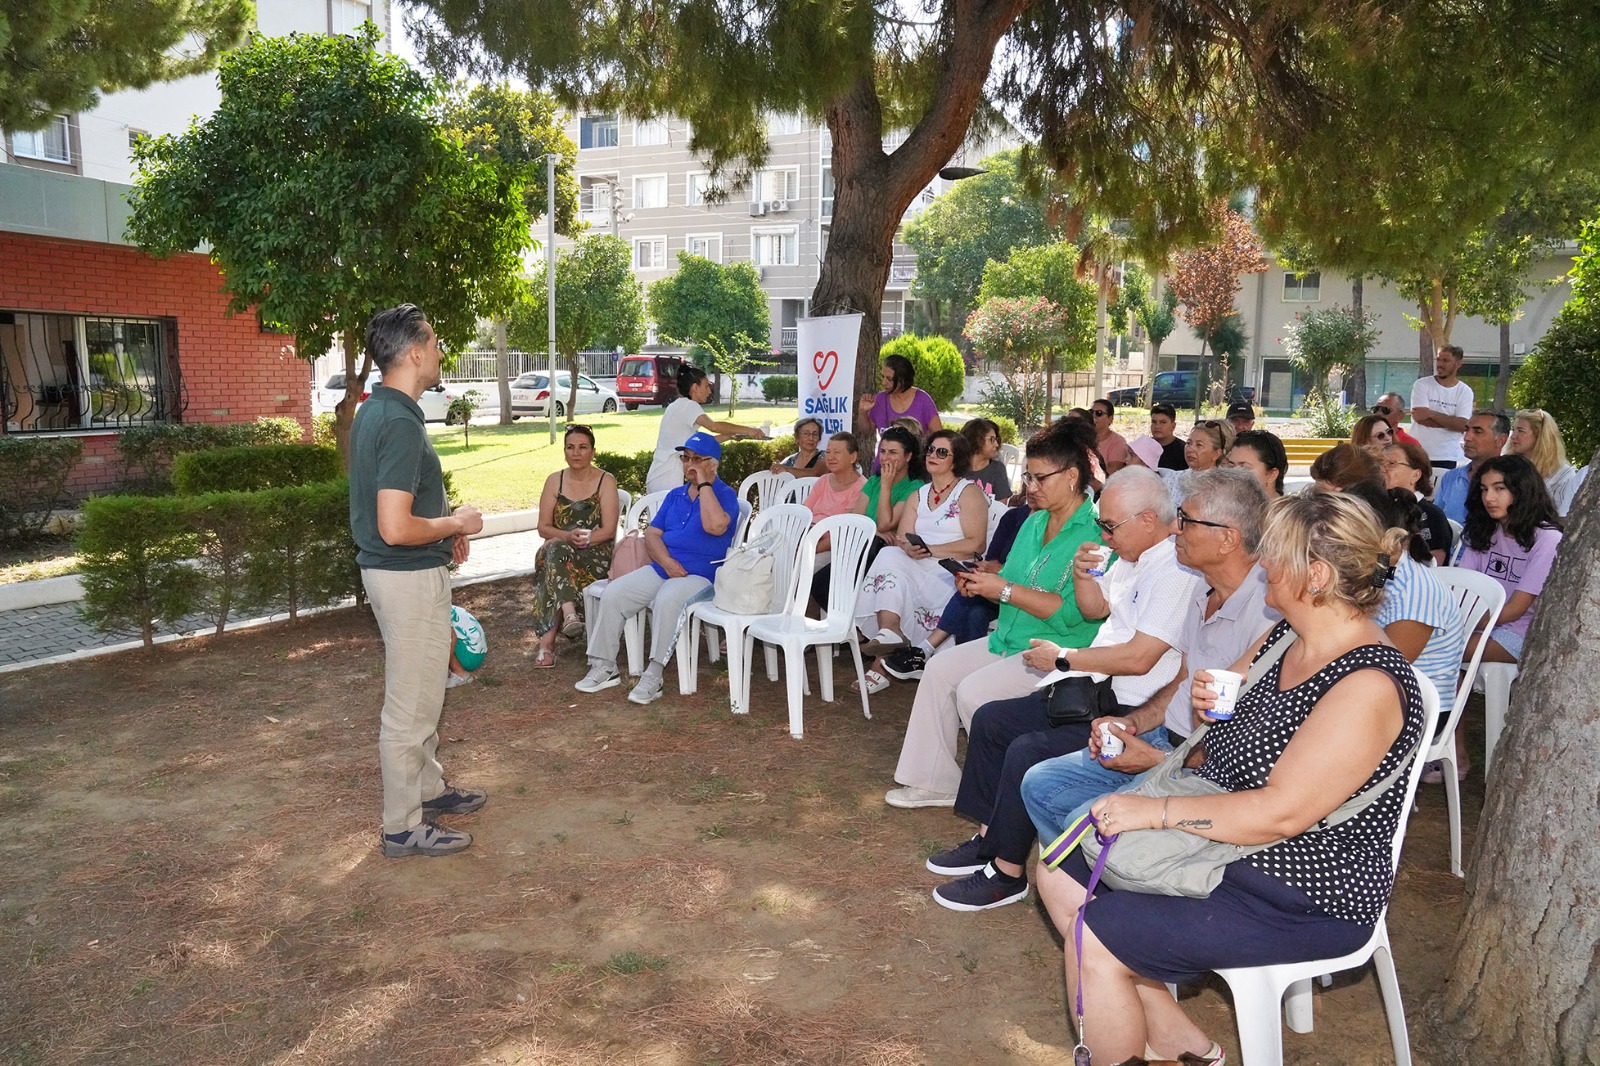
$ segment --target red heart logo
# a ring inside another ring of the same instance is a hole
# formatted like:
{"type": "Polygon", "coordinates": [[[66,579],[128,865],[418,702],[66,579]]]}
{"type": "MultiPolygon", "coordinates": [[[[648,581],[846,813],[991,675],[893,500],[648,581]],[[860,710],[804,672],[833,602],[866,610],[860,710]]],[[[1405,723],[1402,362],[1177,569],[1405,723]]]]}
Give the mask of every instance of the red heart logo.
{"type": "Polygon", "coordinates": [[[839,367],[839,358],[837,352],[831,350],[827,352],[817,351],[813,360],[813,365],[818,377],[820,388],[825,391],[830,387],[839,367]]]}

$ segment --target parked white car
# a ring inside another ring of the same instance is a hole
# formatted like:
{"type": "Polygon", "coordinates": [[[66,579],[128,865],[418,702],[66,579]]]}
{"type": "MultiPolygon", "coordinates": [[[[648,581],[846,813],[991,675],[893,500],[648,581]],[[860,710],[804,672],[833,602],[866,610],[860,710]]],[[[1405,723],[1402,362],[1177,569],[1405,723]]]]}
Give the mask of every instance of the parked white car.
{"type": "MultiPolygon", "coordinates": [[[[452,400],[469,390],[457,383],[445,384],[441,383],[423,392],[419,402],[425,421],[452,424],[455,419],[448,413],[452,400]]],[[[331,413],[345,395],[346,375],[341,371],[331,375],[324,386],[314,391],[313,413],[331,413]]],[[[478,407],[478,413],[498,410],[497,392],[492,385],[488,387],[473,385],[483,398],[478,407]]],[[[370,392],[370,388],[381,384],[381,377],[375,374],[368,379],[368,388],[362,392],[362,401],[370,392]]]]}
{"type": "MultiPolygon", "coordinates": [[[[511,383],[512,409],[513,417],[530,416],[548,416],[550,397],[549,372],[530,372],[521,375],[511,383]]],[[[576,414],[607,413],[616,412],[619,404],[618,395],[612,390],[599,385],[587,376],[578,375],[576,414]]],[[[557,417],[565,417],[572,379],[569,372],[558,372],[556,379],[555,400],[557,417]]]]}

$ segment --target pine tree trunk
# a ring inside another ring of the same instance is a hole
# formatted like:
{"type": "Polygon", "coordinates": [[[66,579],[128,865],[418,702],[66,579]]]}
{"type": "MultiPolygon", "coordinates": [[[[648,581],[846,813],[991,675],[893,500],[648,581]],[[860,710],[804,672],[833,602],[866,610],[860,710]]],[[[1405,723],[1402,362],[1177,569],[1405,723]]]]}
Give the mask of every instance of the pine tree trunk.
{"type": "Polygon", "coordinates": [[[1600,1063],[1600,810],[1595,785],[1600,779],[1600,701],[1595,700],[1593,664],[1600,658],[1600,479],[1590,478],[1573,506],[1556,562],[1539,600],[1507,722],[1486,788],[1487,797],[1476,844],[1468,843],[1468,900],[1447,989],[1430,1006],[1427,1060],[1449,1066],[1489,1063],[1600,1063]]]}
{"type": "MultiPolygon", "coordinates": [[[[1348,390],[1352,405],[1365,410],[1367,404],[1366,396],[1367,386],[1366,353],[1362,353],[1352,368],[1348,390]]],[[[1358,320],[1363,313],[1364,293],[1364,279],[1359,275],[1352,279],[1352,309],[1358,320]]]]}
{"type": "Polygon", "coordinates": [[[1510,322],[1501,322],[1499,326],[1499,359],[1495,395],[1495,409],[1505,410],[1507,405],[1509,384],[1511,373],[1511,355],[1510,322]]]}

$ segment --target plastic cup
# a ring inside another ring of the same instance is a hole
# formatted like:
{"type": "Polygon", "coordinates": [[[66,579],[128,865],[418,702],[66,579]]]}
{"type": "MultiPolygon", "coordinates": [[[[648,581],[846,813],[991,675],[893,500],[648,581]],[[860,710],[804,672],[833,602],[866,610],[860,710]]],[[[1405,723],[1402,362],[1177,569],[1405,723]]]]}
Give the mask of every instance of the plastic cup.
{"type": "Polygon", "coordinates": [[[589,546],[591,535],[591,531],[587,529],[581,529],[575,532],[578,540],[578,547],[585,548],[589,546]]]}
{"type": "Polygon", "coordinates": [[[1097,561],[1086,570],[1092,576],[1099,577],[1104,575],[1108,567],[1112,551],[1111,547],[1102,544],[1091,547],[1090,551],[1095,557],[1097,561]]]}
{"type": "Polygon", "coordinates": [[[1104,762],[1119,756],[1125,749],[1125,744],[1122,738],[1113,731],[1113,727],[1109,723],[1099,726],[1102,740],[1100,758],[1104,762]]]}
{"type": "Polygon", "coordinates": [[[1235,705],[1245,677],[1237,672],[1223,669],[1211,669],[1207,687],[1216,695],[1216,704],[1204,714],[1213,721],[1227,721],[1233,717],[1235,705]]]}

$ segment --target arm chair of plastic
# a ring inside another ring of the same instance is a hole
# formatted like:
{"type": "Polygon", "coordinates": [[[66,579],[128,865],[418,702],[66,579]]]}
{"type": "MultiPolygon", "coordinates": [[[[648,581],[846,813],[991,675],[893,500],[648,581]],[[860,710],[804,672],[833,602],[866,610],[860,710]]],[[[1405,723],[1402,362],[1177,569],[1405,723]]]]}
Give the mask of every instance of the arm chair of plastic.
{"type": "Polygon", "coordinates": [[[785,486],[782,495],[782,503],[804,504],[809,495],[819,478],[813,477],[798,477],[790,479],[789,485],[785,486]]]}
{"type": "MultiPolygon", "coordinates": [[[[635,530],[643,530],[667,494],[664,490],[640,496],[637,500],[632,500],[622,516],[617,535],[618,541],[625,533],[635,530]]],[[[623,632],[629,671],[634,677],[642,674],[644,667],[644,648],[645,622],[644,611],[624,621],[623,632]]],[[[585,587],[583,591],[586,618],[593,618],[601,595],[609,583],[610,578],[603,578],[585,587]]]]}
{"type": "Polygon", "coordinates": [[[743,479],[738,488],[738,495],[741,501],[749,501],[753,506],[754,510],[759,511],[782,502],[783,493],[794,479],[791,475],[763,470],[752,473],[743,479]]]}
{"type": "MultiPolygon", "coordinates": [[[[1368,942],[1358,950],[1341,957],[1297,963],[1241,968],[1225,968],[1214,971],[1229,985],[1234,1001],[1240,1040],[1242,1066],[1283,1066],[1283,1043],[1280,1004],[1289,1027],[1300,1034],[1312,1031],[1312,979],[1365,965],[1370,961],[1375,965],[1397,1066],[1411,1066],[1409,1040],[1398,978],[1387,932],[1385,910],[1378,918],[1368,942]]],[[[1424,765],[1427,742],[1440,722],[1442,710],[1439,694],[1430,681],[1419,673],[1417,678],[1424,702],[1423,741],[1404,779],[1405,794],[1391,843],[1392,868],[1397,869],[1408,820],[1424,765]]]]}
{"type": "MultiPolygon", "coordinates": [[[[1486,641],[1479,640],[1475,650],[1462,667],[1459,683],[1446,713],[1441,730],[1423,759],[1443,762],[1443,777],[1450,831],[1452,871],[1458,876],[1463,876],[1461,828],[1461,803],[1455,751],[1455,735],[1478,674],[1486,641]]],[[[1457,605],[1461,622],[1467,634],[1475,632],[1486,618],[1498,617],[1506,599],[1503,587],[1488,575],[1458,567],[1445,567],[1430,571],[1451,593],[1457,605]]]]}
{"type": "MultiPolygon", "coordinates": [[[[737,680],[741,676],[745,629],[749,621],[760,616],[735,614],[719,609],[711,600],[689,604],[677,641],[679,691],[685,694],[696,692],[700,637],[704,630],[708,659],[716,661],[719,636],[725,636],[727,645],[731,710],[736,714],[747,713],[749,708],[743,699],[744,690],[737,680]]],[[[787,606],[794,596],[794,583],[799,577],[796,560],[800,545],[811,526],[812,516],[810,510],[799,504],[780,504],[760,511],[751,522],[750,537],[752,542],[774,533],[773,570],[774,588],[779,602],[787,606]]]]}
{"type": "Polygon", "coordinates": [[[781,648],[784,653],[790,732],[797,739],[803,736],[805,649],[817,647],[820,692],[824,701],[833,702],[832,646],[844,642],[851,649],[865,717],[872,717],[860,649],[853,637],[855,604],[866,573],[868,551],[876,531],[874,520],[858,515],[836,515],[819,521],[804,538],[795,567],[798,575],[811,575],[818,544],[825,535],[832,541],[832,564],[827,603],[819,620],[806,617],[810,580],[796,580],[785,612],[755,617],[746,626],[740,676],[742,706],[748,706],[753,643],[758,639],[781,648]]]}

